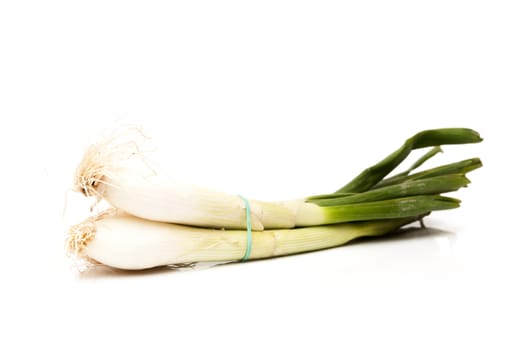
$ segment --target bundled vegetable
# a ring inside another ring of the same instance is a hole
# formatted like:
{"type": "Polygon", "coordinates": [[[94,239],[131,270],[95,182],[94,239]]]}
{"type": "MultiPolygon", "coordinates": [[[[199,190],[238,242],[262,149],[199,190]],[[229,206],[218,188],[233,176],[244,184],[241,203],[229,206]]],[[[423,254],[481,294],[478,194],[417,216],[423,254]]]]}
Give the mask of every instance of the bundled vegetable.
{"type": "MultiPolygon", "coordinates": [[[[476,158],[461,166],[454,164],[447,170],[418,174],[412,178],[401,176],[379,182],[406,158],[413,149],[446,144],[478,143],[481,139],[475,131],[468,129],[439,129],[424,131],[407,140],[403,146],[375,166],[367,169],[352,181],[331,196],[320,196],[277,202],[250,201],[253,230],[320,225],[356,221],[395,218],[419,215],[435,210],[450,209],[458,206],[458,201],[436,195],[457,190],[469,182],[463,176],[469,171],[482,165],[476,158]],[[375,192],[368,192],[376,185],[375,192]]],[[[180,182],[169,175],[153,169],[144,159],[136,143],[128,141],[124,143],[106,142],[93,145],[88,149],[77,171],[74,188],[86,195],[104,199],[112,205],[138,217],[151,220],[214,228],[246,229],[244,202],[236,195],[231,195],[180,182]]]]}
{"type": "Polygon", "coordinates": [[[67,241],[67,249],[77,256],[95,262],[122,269],[144,269],[158,266],[187,264],[197,262],[219,262],[267,258],[323,249],[343,245],[358,237],[383,235],[394,231],[400,227],[419,219],[421,217],[410,217],[398,219],[370,221],[289,229],[267,230],[253,233],[249,256],[245,259],[248,247],[247,243],[248,237],[246,230],[221,230],[188,226],[144,220],[119,211],[111,211],[89,218],[84,222],[71,227],[67,241]]]}
{"type": "Polygon", "coordinates": [[[100,200],[104,199],[119,211],[90,218],[85,222],[71,228],[68,238],[67,248],[75,255],[116,267],[132,269],[200,261],[218,261],[269,257],[331,247],[344,244],[357,237],[386,234],[419,219],[433,211],[458,208],[459,200],[441,195],[468,185],[467,173],[481,166],[481,161],[475,158],[415,173],[412,172],[440,151],[440,145],[473,143],[482,141],[479,134],[471,129],[452,128],[423,131],[410,138],[398,149],[380,162],[364,171],[349,183],[334,193],[276,202],[259,201],[219,192],[180,182],[171,176],[153,168],[146,160],[138,144],[132,140],[121,141],[117,138],[93,145],[88,148],[75,174],[75,187],[77,191],[100,200]],[[413,150],[426,147],[433,148],[406,171],[391,177],[387,177],[413,150]],[[254,233],[254,245],[248,245],[251,231],[262,231],[254,233]]]}

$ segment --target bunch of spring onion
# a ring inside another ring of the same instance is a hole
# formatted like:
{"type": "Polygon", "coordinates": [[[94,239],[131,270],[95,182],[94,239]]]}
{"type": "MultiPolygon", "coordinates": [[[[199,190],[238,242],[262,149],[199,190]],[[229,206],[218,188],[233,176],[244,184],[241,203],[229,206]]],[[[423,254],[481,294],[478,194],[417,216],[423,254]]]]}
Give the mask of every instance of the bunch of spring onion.
{"type": "Polygon", "coordinates": [[[68,233],[66,247],[70,254],[89,261],[123,269],[143,269],[158,266],[184,264],[198,262],[218,262],[265,258],[322,249],[341,245],[359,237],[388,234],[407,224],[420,220],[433,211],[459,208],[460,200],[442,195],[468,185],[466,174],[482,165],[478,157],[421,171],[415,171],[441,150],[440,145],[475,143],[482,140],[476,131],[462,128],[424,130],[405,141],[402,146],[381,161],[365,170],[344,186],[333,193],[277,202],[258,201],[179,182],[174,176],[153,168],[146,159],[137,142],[117,136],[92,145],[87,149],[75,175],[74,188],[86,196],[108,202],[114,209],[100,213],[71,228],[68,233]],[[428,147],[429,151],[406,171],[390,176],[391,172],[414,150],[428,147]]]}

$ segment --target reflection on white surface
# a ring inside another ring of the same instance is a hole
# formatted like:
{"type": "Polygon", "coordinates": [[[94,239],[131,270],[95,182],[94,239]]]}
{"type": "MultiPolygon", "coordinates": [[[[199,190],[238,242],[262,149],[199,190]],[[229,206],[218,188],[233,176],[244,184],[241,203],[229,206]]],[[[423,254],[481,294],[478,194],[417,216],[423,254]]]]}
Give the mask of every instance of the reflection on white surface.
{"type": "MultiPolygon", "coordinates": [[[[367,288],[378,286],[402,286],[408,284],[418,284],[433,281],[437,282],[446,279],[456,269],[460,268],[459,263],[451,253],[456,240],[456,233],[431,228],[433,227],[423,228],[415,227],[404,229],[397,233],[384,237],[357,240],[346,246],[332,250],[317,253],[321,261],[333,261],[335,266],[331,273],[333,278],[344,275],[350,280],[354,285],[367,288]]],[[[321,279],[330,278],[326,276],[321,279]]]]}

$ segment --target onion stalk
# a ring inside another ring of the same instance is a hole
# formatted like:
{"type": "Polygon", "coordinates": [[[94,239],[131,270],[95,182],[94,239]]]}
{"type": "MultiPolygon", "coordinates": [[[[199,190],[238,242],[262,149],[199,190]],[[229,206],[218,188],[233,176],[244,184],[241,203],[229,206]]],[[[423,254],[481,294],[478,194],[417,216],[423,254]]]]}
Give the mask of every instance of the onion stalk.
{"type": "MultiPolygon", "coordinates": [[[[276,202],[250,200],[252,229],[258,231],[313,226],[371,220],[402,219],[424,215],[432,211],[458,208],[459,201],[440,194],[455,191],[469,183],[464,174],[482,165],[478,158],[431,169],[421,173],[409,174],[438,152],[439,145],[473,143],[482,141],[479,134],[471,129],[454,128],[422,131],[407,140],[400,148],[378,163],[362,172],[348,184],[334,193],[276,202]],[[434,147],[407,171],[390,178],[386,178],[414,149],[434,147]]],[[[224,193],[177,181],[173,176],[154,169],[145,158],[137,142],[115,137],[93,145],[88,148],[75,174],[75,189],[87,196],[104,199],[113,206],[137,217],[154,221],[211,228],[246,229],[246,218],[244,201],[238,196],[224,193]]]]}
{"type": "MultiPolygon", "coordinates": [[[[69,253],[76,257],[95,264],[102,264],[115,268],[136,270],[169,265],[180,265],[198,262],[226,262],[240,260],[246,254],[248,236],[246,230],[222,230],[207,228],[202,228],[144,220],[116,210],[112,210],[90,218],[83,222],[70,228],[67,238],[66,247],[69,253]]],[[[403,226],[420,219],[423,216],[412,216],[403,218],[288,229],[267,230],[253,233],[250,260],[282,256],[340,246],[360,237],[384,235],[393,232],[403,226]]]]}

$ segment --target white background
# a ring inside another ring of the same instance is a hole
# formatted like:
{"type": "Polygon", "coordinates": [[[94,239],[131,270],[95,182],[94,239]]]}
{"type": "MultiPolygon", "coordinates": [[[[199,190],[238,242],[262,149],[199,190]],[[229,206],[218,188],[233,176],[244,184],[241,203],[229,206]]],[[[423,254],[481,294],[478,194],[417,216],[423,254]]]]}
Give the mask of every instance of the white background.
{"type": "Polygon", "coordinates": [[[75,349],[214,348],[245,349],[294,348],[405,348],[409,349],[526,348],[525,329],[527,311],[525,277],[527,239],[525,226],[524,129],[520,124],[527,114],[527,12],[523,1],[281,1],[242,1],[4,1],[0,2],[0,83],[2,218],[0,241],[0,349],[70,347],[75,349]],[[482,144],[447,148],[430,166],[480,155],[486,166],[471,174],[472,185],[456,194],[464,203],[459,210],[435,213],[427,221],[428,229],[304,255],[185,272],[162,269],[140,274],[99,269],[80,274],[62,250],[67,221],[88,216],[87,204],[70,191],[73,173],[85,147],[118,123],[138,123],[155,139],[175,170],[201,184],[254,198],[282,199],[332,191],[399,146],[402,141],[421,129],[458,126],[476,128],[486,140],[482,144]]]}

